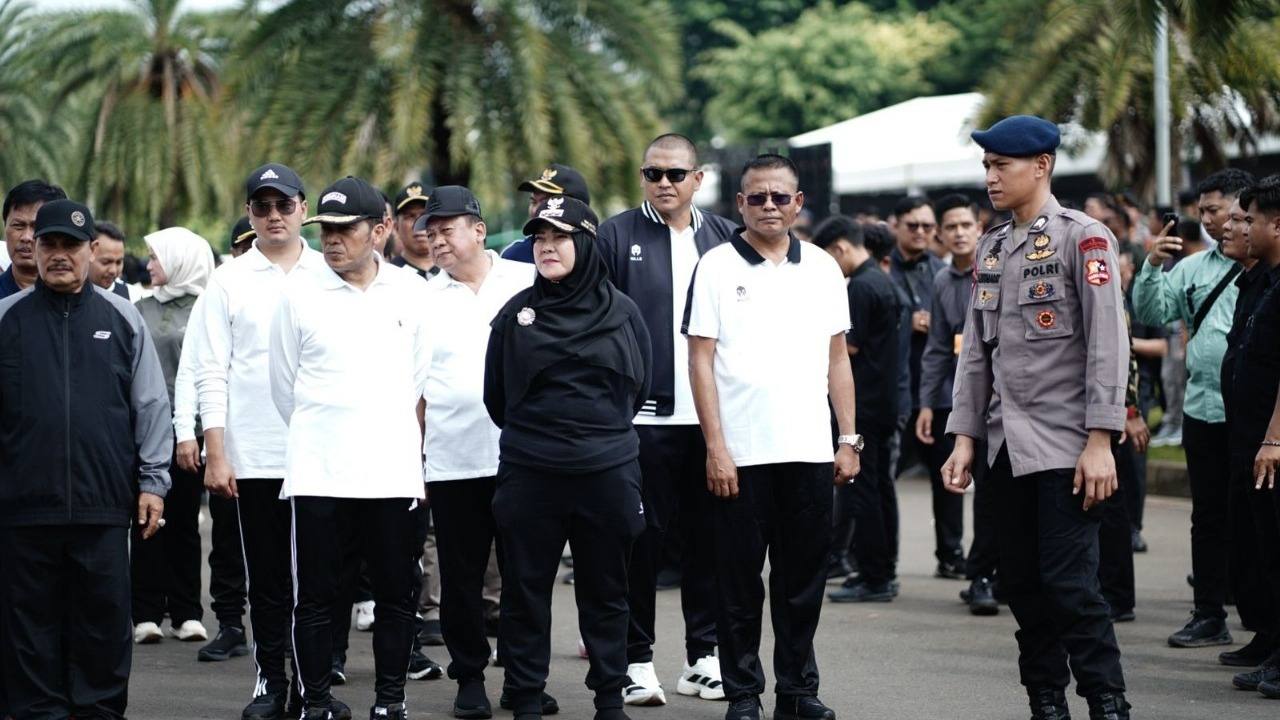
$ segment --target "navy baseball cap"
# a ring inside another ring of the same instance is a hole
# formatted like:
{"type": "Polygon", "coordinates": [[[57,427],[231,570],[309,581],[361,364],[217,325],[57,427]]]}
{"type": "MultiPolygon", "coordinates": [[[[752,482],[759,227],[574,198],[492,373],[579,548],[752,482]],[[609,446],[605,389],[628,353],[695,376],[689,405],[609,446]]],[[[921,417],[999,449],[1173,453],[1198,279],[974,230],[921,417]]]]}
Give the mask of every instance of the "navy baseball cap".
{"type": "Polygon", "coordinates": [[[268,163],[251,172],[246,179],[246,199],[251,199],[255,193],[265,188],[269,188],[277,190],[288,197],[305,196],[303,182],[296,172],[283,164],[275,163],[268,163]]]}
{"type": "Polygon", "coordinates": [[[590,199],[588,187],[584,177],[577,171],[571,167],[561,164],[551,164],[544,170],[539,178],[526,181],[519,186],[517,190],[530,192],[538,191],[552,195],[567,195],[589,205],[590,199]]]}
{"type": "Polygon", "coordinates": [[[546,199],[539,205],[531,219],[523,226],[524,235],[534,235],[542,225],[547,224],[561,231],[570,233],[580,231],[596,236],[599,219],[588,205],[572,197],[566,196],[554,196],[546,199]]]}
{"type": "Polygon", "coordinates": [[[421,202],[425,205],[429,200],[430,193],[428,189],[418,182],[413,182],[404,187],[396,196],[394,205],[394,209],[397,214],[406,206],[414,202],[421,202]]]}
{"type": "Polygon", "coordinates": [[[1045,153],[1054,154],[1061,143],[1061,135],[1057,125],[1040,117],[1027,115],[1015,115],[1000,120],[985,131],[974,131],[971,135],[972,139],[986,151],[1011,157],[1032,157],[1045,153]]]}
{"type": "Polygon", "coordinates": [[[256,234],[247,216],[242,216],[235,224],[231,230],[230,239],[230,244],[234,245],[239,242],[250,241],[256,238],[256,234]]]}
{"type": "Polygon", "coordinates": [[[348,176],[333,183],[322,191],[318,205],[318,214],[304,221],[303,225],[318,223],[341,225],[347,225],[366,219],[382,220],[385,213],[385,201],[381,193],[363,179],[352,176],[348,176]]]}
{"type": "Polygon", "coordinates": [[[90,210],[84,205],[68,199],[61,199],[48,202],[40,206],[36,216],[34,236],[38,238],[48,234],[62,234],[82,242],[91,242],[97,233],[90,210]]]}
{"type": "Polygon", "coordinates": [[[471,191],[466,187],[455,185],[438,187],[433,191],[427,204],[427,210],[422,217],[426,219],[473,215],[481,218],[481,210],[479,202],[471,191]]]}

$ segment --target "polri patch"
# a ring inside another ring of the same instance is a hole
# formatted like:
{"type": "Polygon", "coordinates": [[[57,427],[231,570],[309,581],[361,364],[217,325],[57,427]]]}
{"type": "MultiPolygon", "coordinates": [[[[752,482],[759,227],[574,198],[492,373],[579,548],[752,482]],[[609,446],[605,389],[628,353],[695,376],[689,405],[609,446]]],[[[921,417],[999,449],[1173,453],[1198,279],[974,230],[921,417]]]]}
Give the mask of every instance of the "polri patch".
{"type": "Polygon", "coordinates": [[[1027,267],[1023,269],[1023,280],[1038,277],[1056,276],[1061,274],[1060,262],[1053,262],[1027,267]]]}
{"type": "Polygon", "coordinates": [[[1108,242],[1104,237],[1094,236],[1081,240],[1079,244],[1079,249],[1082,254],[1092,251],[1106,251],[1108,248],[1108,242]]]}
{"type": "Polygon", "coordinates": [[[1028,289],[1028,298],[1032,300],[1043,300],[1053,298],[1056,294],[1056,287],[1051,283],[1041,280],[1031,285],[1028,289]]]}
{"type": "Polygon", "coordinates": [[[1037,325],[1041,328],[1046,330],[1056,328],[1056,314],[1050,310],[1044,310],[1037,314],[1036,319],[1037,325]]]}
{"type": "Polygon", "coordinates": [[[1101,286],[1106,284],[1110,281],[1111,277],[1109,269],[1104,259],[1089,259],[1086,263],[1086,281],[1090,284],[1096,286],[1101,286]]]}

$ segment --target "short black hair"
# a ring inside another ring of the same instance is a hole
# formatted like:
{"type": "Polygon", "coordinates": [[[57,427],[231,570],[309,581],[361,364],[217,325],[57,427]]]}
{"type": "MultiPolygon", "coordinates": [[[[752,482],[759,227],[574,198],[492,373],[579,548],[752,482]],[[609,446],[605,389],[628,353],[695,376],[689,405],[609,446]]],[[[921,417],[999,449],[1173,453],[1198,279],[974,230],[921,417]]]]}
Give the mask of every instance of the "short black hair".
{"type": "Polygon", "coordinates": [[[97,235],[105,235],[114,240],[125,243],[126,237],[122,230],[116,225],[109,221],[97,221],[96,219],[94,224],[97,235]]]}
{"type": "Polygon", "coordinates": [[[865,241],[864,232],[862,226],[851,218],[841,215],[834,215],[821,222],[813,231],[812,243],[819,248],[825,249],[839,241],[844,240],[857,247],[864,246],[865,241]]]}
{"type": "Polygon", "coordinates": [[[864,236],[864,245],[873,257],[878,261],[882,260],[890,254],[896,245],[896,239],[888,226],[882,223],[864,223],[862,227],[864,236]]]}
{"type": "Polygon", "coordinates": [[[741,173],[740,186],[747,174],[752,171],[759,170],[786,169],[799,181],[799,173],[797,167],[790,158],[774,153],[763,153],[745,163],[741,173]]]}
{"type": "Polygon", "coordinates": [[[966,208],[972,213],[975,220],[979,220],[979,210],[977,204],[966,196],[959,193],[954,193],[945,196],[938,200],[934,207],[939,223],[946,213],[957,208],[966,208]]]}
{"type": "Polygon", "coordinates": [[[926,196],[920,195],[908,195],[898,200],[895,204],[893,211],[893,217],[900,217],[913,211],[918,208],[927,206],[933,208],[931,201],[926,196]]]}
{"type": "Polygon", "coordinates": [[[645,154],[651,149],[655,147],[661,147],[665,149],[678,150],[683,150],[688,152],[695,167],[698,163],[698,155],[695,143],[689,138],[684,135],[677,133],[665,133],[653,139],[646,147],[645,154]]]}
{"type": "Polygon", "coordinates": [[[1187,189],[1179,192],[1178,197],[1178,206],[1195,205],[1198,201],[1198,194],[1193,190],[1187,189]]]}
{"type": "Polygon", "coordinates": [[[1273,216],[1280,211],[1280,175],[1274,174],[1263,178],[1254,185],[1241,192],[1239,199],[1241,206],[1247,210],[1250,205],[1256,204],[1258,212],[1273,216]]]}
{"type": "Polygon", "coordinates": [[[30,205],[37,203],[44,203],[67,198],[67,196],[61,187],[48,183],[42,179],[32,179],[20,183],[9,190],[3,202],[3,211],[0,219],[7,221],[8,216],[13,208],[30,205]]]}
{"type": "Polygon", "coordinates": [[[1255,184],[1257,180],[1252,173],[1236,168],[1226,168],[1210,175],[1198,184],[1196,191],[1197,195],[1202,195],[1216,191],[1225,196],[1236,196],[1243,190],[1255,184]]]}

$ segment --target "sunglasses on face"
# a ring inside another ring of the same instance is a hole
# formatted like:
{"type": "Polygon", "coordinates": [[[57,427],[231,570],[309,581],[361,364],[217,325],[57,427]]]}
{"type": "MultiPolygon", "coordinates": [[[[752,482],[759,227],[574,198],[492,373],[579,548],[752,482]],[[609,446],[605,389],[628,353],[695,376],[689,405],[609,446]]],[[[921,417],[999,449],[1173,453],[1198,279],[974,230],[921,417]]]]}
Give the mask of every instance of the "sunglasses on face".
{"type": "Polygon", "coordinates": [[[775,206],[782,206],[789,205],[794,195],[782,193],[757,193],[744,196],[748,205],[757,207],[765,205],[766,201],[771,200],[775,206]]]}
{"type": "Polygon", "coordinates": [[[929,232],[935,229],[936,224],[932,223],[914,222],[906,222],[905,225],[908,230],[913,233],[920,231],[929,232]]]}
{"type": "Polygon", "coordinates": [[[683,181],[691,171],[686,169],[676,168],[665,169],[653,167],[647,167],[642,169],[642,175],[648,182],[657,183],[661,181],[664,176],[673,184],[677,184],[683,181]]]}
{"type": "Polygon", "coordinates": [[[291,214],[297,209],[297,200],[290,198],[272,200],[254,200],[249,203],[250,210],[253,215],[260,218],[264,218],[270,216],[274,207],[283,217],[291,214]]]}

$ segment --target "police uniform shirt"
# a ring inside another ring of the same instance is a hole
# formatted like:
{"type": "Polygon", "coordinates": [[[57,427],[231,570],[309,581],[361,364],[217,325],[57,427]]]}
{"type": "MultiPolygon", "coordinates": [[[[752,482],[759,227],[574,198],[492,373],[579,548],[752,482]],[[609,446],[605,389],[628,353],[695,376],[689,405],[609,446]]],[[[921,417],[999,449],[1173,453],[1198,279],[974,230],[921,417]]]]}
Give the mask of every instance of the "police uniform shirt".
{"type": "Polygon", "coordinates": [[[763,258],[737,231],[728,242],[705,252],[697,267],[683,329],[684,335],[715,339],[714,376],[724,437],[731,458],[738,467],[791,462],[826,463],[833,461],[828,402],[828,368],[832,336],[845,333],[850,326],[844,279],[835,261],[822,249],[792,238],[784,261],[776,264],[763,258]]]}
{"type": "Polygon", "coordinates": [[[964,333],[947,433],[987,439],[990,462],[1007,443],[1013,475],[1074,467],[1092,429],[1120,432],[1124,427],[1129,344],[1118,274],[1115,239],[1105,227],[1081,212],[1065,209],[1051,196],[1032,223],[1019,228],[1006,223],[987,232],[979,243],[974,297],[964,333]]]}

